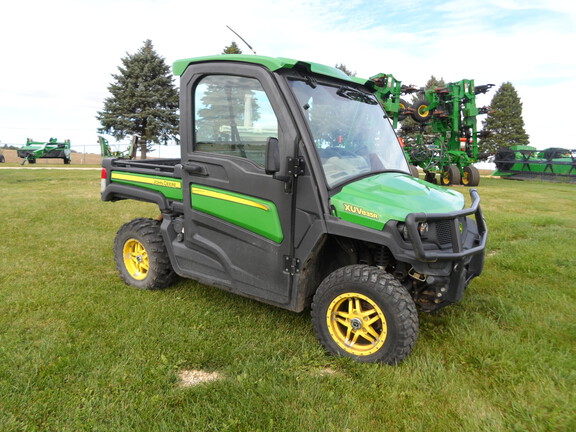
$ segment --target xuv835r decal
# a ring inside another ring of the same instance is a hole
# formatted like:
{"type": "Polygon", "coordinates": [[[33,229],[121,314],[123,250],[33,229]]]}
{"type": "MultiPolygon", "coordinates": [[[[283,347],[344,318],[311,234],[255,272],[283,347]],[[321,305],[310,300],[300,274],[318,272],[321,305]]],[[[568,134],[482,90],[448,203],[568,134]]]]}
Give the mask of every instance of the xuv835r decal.
{"type": "Polygon", "coordinates": [[[206,213],[263,236],[277,243],[281,243],[283,239],[283,233],[278,212],[276,206],[272,202],[249,196],[219,189],[196,185],[192,185],[191,192],[192,209],[206,213]]]}

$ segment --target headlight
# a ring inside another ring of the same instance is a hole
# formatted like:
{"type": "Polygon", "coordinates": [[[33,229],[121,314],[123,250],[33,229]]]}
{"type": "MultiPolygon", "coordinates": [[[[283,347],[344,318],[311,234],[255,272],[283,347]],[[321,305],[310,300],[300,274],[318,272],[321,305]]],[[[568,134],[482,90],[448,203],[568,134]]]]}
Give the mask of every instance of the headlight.
{"type": "Polygon", "coordinates": [[[423,222],[418,224],[418,231],[420,235],[420,237],[424,238],[427,237],[429,230],[429,226],[427,222],[423,222]]]}
{"type": "MultiPolygon", "coordinates": [[[[421,238],[426,238],[428,234],[429,230],[429,224],[426,222],[420,222],[422,223],[418,223],[417,229],[419,234],[421,238]]],[[[409,239],[409,235],[407,227],[405,223],[398,223],[397,227],[401,235],[404,240],[408,240],[409,239]]]]}

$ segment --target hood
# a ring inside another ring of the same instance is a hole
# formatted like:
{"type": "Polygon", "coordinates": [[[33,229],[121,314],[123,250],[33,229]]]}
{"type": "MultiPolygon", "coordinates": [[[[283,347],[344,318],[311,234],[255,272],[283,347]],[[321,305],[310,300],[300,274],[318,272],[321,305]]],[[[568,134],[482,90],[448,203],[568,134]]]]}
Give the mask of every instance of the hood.
{"type": "Polygon", "coordinates": [[[389,220],[395,220],[403,222],[408,214],[416,212],[433,213],[446,213],[464,208],[465,202],[463,195],[458,192],[435,185],[402,173],[383,173],[359,180],[343,187],[341,191],[331,198],[331,203],[335,210],[337,216],[344,220],[371,228],[381,230],[389,220]]]}

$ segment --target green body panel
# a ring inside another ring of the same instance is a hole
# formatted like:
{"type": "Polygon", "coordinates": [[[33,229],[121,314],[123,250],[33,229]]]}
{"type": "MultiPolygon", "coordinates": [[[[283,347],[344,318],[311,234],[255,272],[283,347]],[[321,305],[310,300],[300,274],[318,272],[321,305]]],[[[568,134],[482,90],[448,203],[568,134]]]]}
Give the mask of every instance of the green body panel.
{"type": "Polygon", "coordinates": [[[288,69],[294,68],[297,65],[302,66],[314,73],[360,84],[364,84],[369,80],[349,76],[339,69],[333,67],[311,62],[305,62],[287,58],[277,58],[254,55],[232,54],[223,54],[225,55],[209,56],[180,60],[173,63],[173,74],[181,76],[189,65],[193,63],[197,63],[219,61],[229,61],[245,63],[259,64],[267,68],[271,71],[275,71],[283,68],[288,69]]]}
{"type": "Polygon", "coordinates": [[[407,215],[414,212],[437,213],[451,212],[462,209],[465,203],[464,198],[460,193],[434,185],[406,174],[396,173],[383,173],[357,181],[346,186],[337,194],[331,198],[331,202],[335,209],[337,216],[349,222],[379,230],[390,220],[404,221],[407,215]]]}
{"type": "Polygon", "coordinates": [[[249,196],[228,191],[199,185],[192,185],[191,198],[193,209],[206,213],[263,236],[277,243],[281,243],[284,237],[277,208],[273,202],[249,196]]]}
{"type": "Polygon", "coordinates": [[[112,171],[110,176],[111,182],[125,184],[159,192],[169,199],[180,201],[183,199],[182,186],[182,181],[171,177],[144,175],[145,174],[128,173],[120,171],[112,171]]]}

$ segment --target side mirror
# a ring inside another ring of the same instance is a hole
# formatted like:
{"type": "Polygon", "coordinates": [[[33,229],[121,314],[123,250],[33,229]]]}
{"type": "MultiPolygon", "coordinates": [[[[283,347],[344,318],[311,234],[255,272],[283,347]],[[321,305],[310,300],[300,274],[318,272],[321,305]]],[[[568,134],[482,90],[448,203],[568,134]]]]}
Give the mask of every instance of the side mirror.
{"type": "Polygon", "coordinates": [[[279,142],[277,138],[272,137],[268,137],[266,147],[266,155],[265,172],[268,174],[276,174],[280,169],[280,159],[279,142]]]}

